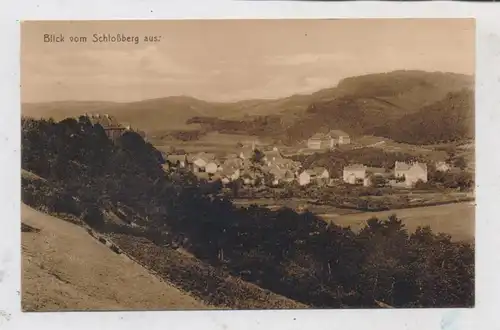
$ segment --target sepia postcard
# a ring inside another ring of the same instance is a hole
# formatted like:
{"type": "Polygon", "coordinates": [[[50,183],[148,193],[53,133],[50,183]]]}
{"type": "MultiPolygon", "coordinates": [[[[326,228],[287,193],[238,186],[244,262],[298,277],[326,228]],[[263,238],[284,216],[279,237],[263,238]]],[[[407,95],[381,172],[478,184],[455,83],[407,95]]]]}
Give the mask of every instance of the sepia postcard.
{"type": "Polygon", "coordinates": [[[475,20],[457,19],[310,19],[87,21],[25,21],[21,23],[21,182],[22,308],[25,312],[244,309],[461,308],[475,305],[475,20]]]}

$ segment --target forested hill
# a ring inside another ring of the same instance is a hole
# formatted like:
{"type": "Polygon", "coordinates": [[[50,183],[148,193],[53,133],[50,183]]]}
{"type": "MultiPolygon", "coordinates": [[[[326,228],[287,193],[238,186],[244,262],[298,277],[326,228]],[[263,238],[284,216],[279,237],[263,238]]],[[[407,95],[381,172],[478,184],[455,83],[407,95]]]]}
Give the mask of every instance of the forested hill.
{"type": "MultiPolygon", "coordinates": [[[[117,214],[125,209],[132,217],[130,221],[150,232],[158,234],[158,247],[173,243],[169,240],[179,236],[182,248],[220,273],[237,277],[306,305],[319,308],[374,307],[379,300],[396,307],[465,307],[474,305],[474,246],[468,243],[451,241],[451,237],[443,234],[435,234],[428,228],[420,228],[414,233],[409,233],[396,215],[386,219],[368,219],[366,227],[359,232],[327,223],[310,212],[298,213],[286,208],[275,211],[253,205],[247,208],[239,208],[220,195],[220,185],[199,181],[191,174],[176,170],[164,171],[161,165],[164,158],[135,132],[127,132],[114,142],[108,140],[101,126],[91,124],[86,117],[58,122],[22,118],[22,167],[45,180],[23,180],[23,202],[50,212],[70,214],[83,220],[98,230],[110,230],[105,212],[112,211],[117,214]]],[[[226,304],[219,283],[211,281],[207,286],[202,285],[210,299],[222,305],[226,304]]],[[[177,280],[187,282],[195,275],[210,277],[215,271],[211,270],[206,273],[185,273],[177,280]]],[[[231,290],[232,301],[246,299],[243,291],[231,290]]],[[[142,257],[151,260],[147,250],[140,250],[142,257]]],[[[191,283],[198,286],[202,283],[199,279],[191,283]]]]}
{"type": "Polygon", "coordinates": [[[474,108],[475,104],[474,92],[471,90],[463,90],[447,94],[445,98],[439,101],[424,107],[417,112],[409,114],[397,119],[389,121],[382,126],[374,128],[372,132],[375,135],[388,137],[396,141],[419,144],[446,142],[474,138],[474,108]]]}
{"type": "Polygon", "coordinates": [[[148,133],[160,133],[171,130],[198,129],[201,123],[202,132],[215,131],[269,136],[293,143],[312,135],[318,130],[342,129],[352,134],[362,134],[384,124],[388,120],[393,120],[419,111],[437,102],[441,102],[450,92],[457,92],[464,89],[474,90],[474,77],[452,73],[415,71],[392,71],[394,72],[371,74],[347,78],[339,82],[337,86],[306,95],[297,95],[271,100],[256,99],[229,103],[215,102],[208,102],[185,96],[176,96],[126,103],[98,102],[57,102],[22,105],[22,114],[33,117],[52,117],[58,120],[88,112],[107,113],[148,133]]]}

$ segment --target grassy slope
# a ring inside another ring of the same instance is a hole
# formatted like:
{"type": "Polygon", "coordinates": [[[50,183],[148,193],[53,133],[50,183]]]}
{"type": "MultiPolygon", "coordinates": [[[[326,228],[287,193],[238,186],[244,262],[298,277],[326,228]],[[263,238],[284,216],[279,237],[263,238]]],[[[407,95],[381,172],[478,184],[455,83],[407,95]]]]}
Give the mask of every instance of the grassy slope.
{"type": "Polygon", "coordinates": [[[37,211],[23,204],[22,209],[22,222],[40,230],[40,232],[22,233],[22,306],[24,311],[99,310],[169,309],[205,309],[210,308],[194,298],[149,274],[144,268],[122,255],[117,255],[87,234],[83,228],[37,211]]]}

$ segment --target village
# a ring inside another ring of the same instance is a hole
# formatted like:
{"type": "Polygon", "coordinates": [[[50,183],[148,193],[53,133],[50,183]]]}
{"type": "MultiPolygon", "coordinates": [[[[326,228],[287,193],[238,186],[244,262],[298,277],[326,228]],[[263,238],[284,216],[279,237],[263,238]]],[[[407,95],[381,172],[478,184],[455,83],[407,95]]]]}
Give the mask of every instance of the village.
{"type": "MultiPolygon", "coordinates": [[[[162,166],[167,171],[175,169],[192,172],[198,179],[213,182],[220,181],[223,185],[227,185],[238,180],[244,185],[249,187],[262,186],[274,187],[294,183],[300,186],[330,186],[340,183],[368,187],[389,186],[395,188],[412,189],[419,183],[428,183],[428,164],[423,162],[408,162],[396,161],[391,169],[355,163],[344,166],[341,177],[337,177],[324,167],[305,168],[301,162],[292,159],[289,155],[284,156],[278,146],[260,146],[254,141],[245,145],[240,143],[239,152],[228,153],[223,155],[207,152],[182,153],[164,154],[165,162],[162,166]]],[[[346,133],[340,130],[332,130],[327,133],[316,133],[305,142],[309,153],[322,152],[334,150],[339,147],[351,144],[351,137],[346,133]]],[[[133,131],[145,138],[144,132],[134,129],[129,125],[123,125],[115,118],[106,114],[85,114],[92,124],[98,124],[102,126],[107,136],[112,140],[118,137],[126,131],[133,131]]],[[[455,172],[459,170],[444,161],[438,161],[432,164],[437,172],[455,172]]]]}
{"type": "MultiPolygon", "coordinates": [[[[220,181],[225,184],[241,179],[243,184],[249,186],[255,186],[263,184],[270,186],[278,186],[282,184],[289,184],[295,182],[300,186],[315,185],[321,186],[334,184],[341,179],[345,183],[353,185],[373,186],[378,182],[376,178],[383,178],[393,187],[413,188],[419,181],[426,183],[428,179],[427,165],[419,162],[408,163],[402,162],[396,162],[393,171],[388,171],[383,168],[370,167],[362,164],[353,164],[344,167],[342,178],[333,177],[325,167],[315,167],[305,170],[300,162],[284,157],[277,147],[267,150],[260,150],[251,145],[242,148],[240,154],[229,154],[223,158],[217,158],[216,154],[203,152],[195,154],[166,155],[165,171],[174,168],[189,170],[199,178],[209,181],[220,181]]],[[[443,171],[448,171],[448,166],[443,162],[439,168],[443,171]]]]}

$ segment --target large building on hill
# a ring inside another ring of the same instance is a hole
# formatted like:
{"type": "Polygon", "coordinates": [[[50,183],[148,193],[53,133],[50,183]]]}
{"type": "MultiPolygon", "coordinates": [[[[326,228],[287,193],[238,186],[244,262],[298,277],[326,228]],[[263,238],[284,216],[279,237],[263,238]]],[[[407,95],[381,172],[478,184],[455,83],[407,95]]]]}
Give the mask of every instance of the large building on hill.
{"type": "Polygon", "coordinates": [[[100,114],[86,114],[86,116],[90,121],[94,125],[98,124],[102,126],[106,134],[110,139],[114,140],[121,136],[125,131],[130,130],[130,126],[124,126],[118,122],[115,118],[107,114],[102,115],[100,114]]]}
{"type": "Polygon", "coordinates": [[[350,144],[350,137],[346,132],[339,130],[332,130],[327,134],[329,138],[333,140],[334,145],[339,145],[350,144]]]}
{"type": "Polygon", "coordinates": [[[308,139],[307,144],[308,148],[311,149],[317,150],[332,149],[334,146],[334,140],[329,137],[328,135],[320,133],[317,133],[308,139]]]}
{"type": "Polygon", "coordinates": [[[309,149],[320,150],[325,150],[332,149],[338,145],[350,144],[350,136],[346,133],[340,130],[332,130],[326,134],[321,133],[317,133],[307,140],[307,145],[309,149]]]}

